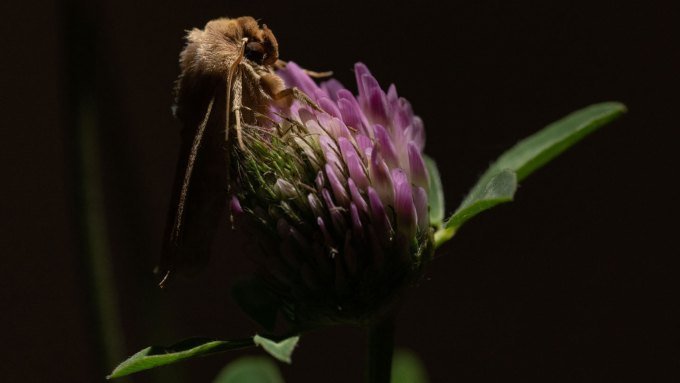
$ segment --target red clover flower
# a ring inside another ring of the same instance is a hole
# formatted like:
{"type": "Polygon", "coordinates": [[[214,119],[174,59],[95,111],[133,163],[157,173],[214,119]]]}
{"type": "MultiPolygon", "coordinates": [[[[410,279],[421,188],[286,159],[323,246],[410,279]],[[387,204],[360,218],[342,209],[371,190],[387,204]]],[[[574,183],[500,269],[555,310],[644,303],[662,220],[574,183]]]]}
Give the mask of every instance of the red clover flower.
{"type": "Polygon", "coordinates": [[[287,318],[298,324],[313,325],[343,322],[368,323],[392,308],[402,288],[417,281],[433,250],[433,236],[428,217],[428,174],[422,155],[425,139],[423,122],[413,111],[409,102],[398,96],[394,84],[385,93],[364,64],[355,64],[358,93],[356,97],[333,78],[318,85],[297,64],[289,63],[279,74],[289,87],[296,87],[308,95],[319,109],[296,101],[288,111],[274,110],[276,123],[272,129],[261,129],[245,143],[247,147],[240,159],[238,200],[232,199],[232,211],[245,212],[251,227],[261,238],[262,253],[257,259],[260,279],[283,301],[287,318]]]}

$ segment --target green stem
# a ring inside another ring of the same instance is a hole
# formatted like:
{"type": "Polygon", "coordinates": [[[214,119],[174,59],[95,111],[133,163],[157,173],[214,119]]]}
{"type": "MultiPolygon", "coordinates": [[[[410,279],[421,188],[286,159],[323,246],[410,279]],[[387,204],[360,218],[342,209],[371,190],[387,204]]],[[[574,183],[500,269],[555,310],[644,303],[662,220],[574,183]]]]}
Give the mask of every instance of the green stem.
{"type": "Polygon", "coordinates": [[[75,191],[75,205],[79,235],[80,263],[84,274],[83,282],[88,301],[88,315],[96,334],[96,355],[102,377],[124,357],[123,334],[117,304],[108,233],[102,176],[100,142],[99,100],[97,96],[97,27],[95,7],[81,0],[64,0],[61,5],[65,40],[66,76],[68,91],[66,124],[69,141],[73,173],[77,183],[75,191]]]}
{"type": "Polygon", "coordinates": [[[369,328],[368,373],[368,383],[390,383],[391,379],[392,360],[394,347],[394,318],[390,316],[373,325],[369,328]]]}
{"type": "Polygon", "coordinates": [[[80,215],[83,245],[83,261],[87,268],[88,277],[87,286],[90,296],[93,313],[99,332],[99,346],[107,372],[120,361],[124,355],[123,335],[118,311],[109,240],[107,233],[106,216],[103,189],[101,182],[101,169],[99,165],[99,143],[97,135],[96,110],[87,100],[80,100],[79,127],[81,179],[80,191],[82,198],[80,215]]]}

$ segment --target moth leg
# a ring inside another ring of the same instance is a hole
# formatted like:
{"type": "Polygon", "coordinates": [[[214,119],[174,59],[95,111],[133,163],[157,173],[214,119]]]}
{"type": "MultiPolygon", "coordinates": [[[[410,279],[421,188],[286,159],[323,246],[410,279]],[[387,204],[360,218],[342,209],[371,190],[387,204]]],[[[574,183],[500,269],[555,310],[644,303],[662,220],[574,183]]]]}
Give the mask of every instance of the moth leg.
{"type": "Polygon", "coordinates": [[[275,124],[275,127],[278,137],[283,138],[285,138],[291,130],[292,128],[292,124],[288,123],[282,124],[284,123],[278,123],[280,124],[275,124]]]}
{"type": "MultiPolygon", "coordinates": [[[[229,144],[230,121],[229,117],[231,113],[232,101],[236,105],[236,98],[238,98],[238,102],[239,108],[242,103],[241,101],[242,93],[242,85],[240,73],[235,77],[245,53],[245,46],[248,40],[247,38],[242,38],[239,50],[239,54],[231,65],[228,72],[226,90],[226,104],[227,110],[225,114],[225,143],[229,144]],[[235,81],[238,82],[239,86],[238,92],[234,92],[234,100],[232,100],[232,88],[235,88],[235,81]]],[[[240,118],[236,118],[239,129],[240,127],[240,118]]],[[[240,111],[238,116],[240,117],[240,111]]]]}
{"type": "Polygon", "coordinates": [[[310,98],[306,94],[295,87],[291,87],[282,90],[272,95],[273,100],[280,104],[282,103],[286,107],[290,107],[293,101],[297,100],[309,106],[318,111],[323,112],[323,110],[310,98]]]}
{"type": "Polygon", "coordinates": [[[234,124],[237,137],[237,141],[240,149],[245,151],[245,146],[243,141],[242,128],[241,124],[242,120],[241,112],[242,104],[242,76],[238,75],[234,80],[233,85],[233,97],[232,108],[234,115],[235,120],[234,124]]]}
{"type": "MultiPolygon", "coordinates": [[[[325,78],[329,77],[333,75],[333,72],[331,71],[318,72],[309,70],[302,68],[303,72],[313,78],[325,78]]],[[[287,63],[287,62],[284,61],[279,59],[274,63],[274,67],[277,69],[282,69],[286,67],[287,63]]]]}

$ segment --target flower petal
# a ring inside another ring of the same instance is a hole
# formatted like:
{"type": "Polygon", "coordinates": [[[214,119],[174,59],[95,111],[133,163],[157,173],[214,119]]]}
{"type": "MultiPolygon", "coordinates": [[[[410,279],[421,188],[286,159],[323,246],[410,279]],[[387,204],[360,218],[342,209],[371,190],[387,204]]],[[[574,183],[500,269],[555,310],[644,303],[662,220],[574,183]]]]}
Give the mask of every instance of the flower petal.
{"type": "Polygon", "coordinates": [[[343,137],[338,139],[338,143],[349,174],[350,178],[354,179],[358,187],[365,190],[369,185],[369,181],[365,170],[361,160],[351,142],[343,137]]]}
{"type": "Polygon", "coordinates": [[[323,97],[318,100],[318,105],[325,111],[330,115],[334,117],[341,118],[341,114],[335,102],[331,100],[332,99],[325,97],[323,97]]]}
{"type": "Polygon", "coordinates": [[[296,87],[298,88],[311,97],[315,97],[317,92],[318,88],[312,79],[294,62],[287,62],[285,69],[278,72],[288,87],[296,87]]]}
{"type": "Polygon", "coordinates": [[[343,184],[344,178],[342,181],[331,164],[326,164],[325,167],[326,175],[332,190],[335,197],[336,202],[340,205],[346,207],[349,205],[350,199],[346,189],[343,184]]]}
{"type": "Polygon", "coordinates": [[[232,195],[230,201],[230,212],[235,215],[239,215],[244,212],[243,211],[242,207],[238,198],[236,195],[232,195]]]}
{"type": "Polygon", "coordinates": [[[350,211],[353,233],[356,238],[363,238],[363,226],[359,211],[356,205],[353,202],[350,206],[350,211]]]}
{"type": "Polygon", "coordinates": [[[407,238],[414,238],[416,232],[417,222],[417,218],[416,209],[413,202],[412,191],[411,186],[406,182],[402,182],[395,186],[395,203],[394,207],[397,220],[397,230],[407,238]]]}
{"type": "Polygon", "coordinates": [[[337,92],[346,88],[337,80],[332,78],[328,80],[323,82],[322,82],[320,86],[326,93],[331,100],[335,101],[339,98],[337,96],[337,92]]]}
{"type": "Polygon", "coordinates": [[[390,168],[393,168],[398,166],[397,152],[390,136],[383,126],[377,124],[374,125],[374,129],[378,146],[383,157],[385,161],[390,168]]]}
{"type": "Polygon", "coordinates": [[[378,194],[372,187],[368,187],[368,191],[369,203],[371,211],[371,221],[383,243],[387,243],[391,237],[391,226],[384,207],[378,194]]]}
{"type": "Polygon", "coordinates": [[[415,185],[422,187],[426,189],[429,187],[429,179],[427,169],[425,165],[424,161],[417,146],[413,143],[409,143],[408,148],[408,160],[410,169],[410,173],[412,181],[415,185]]]}
{"type": "Polygon", "coordinates": [[[382,201],[389,205],[393,203],[394,197],[394,190],[393,181],[389,169],[377,148],[374,148],[370,161],[370,167],[369,169],[371,181],[382,201]]]}
{"type": "Polygon", "coordinates": [[[415,209],[416,209],[417,223],[419,230],[423,231],[428,229],[429,225],[428,197],[427,192],[424,188],[420,187],[414,187],[413,192],[413,198],[415,209]]]}
{"type": "Polygon", "coordinates": [[[367,203],[363,197],[362,197],[360,192],[353,180],[351,177],[348,181],[348,187],[352,200],[352,202],[362,213],[367,215],[369,212],[367,203]]]}
{"type": "Polygon", "coordinates": [[[388,120],[387,103],[386,96],[382,89],[378,85],[370,90],[367,106],[367,114],[371,117],[373,121],[382,124],[388,124],[388,120]]]}
{"type": "Polygon", "coordinates": [[[344,233],[346,228],[344,216],[341,213],[341,208],[334,203],[330,193],[327,189],[322,189],[322,196],[326,205],[329,216],[330,215],[332,223],[336,233],[340,234],[344,233]]]}
{"type": "Polygon", "coordinates": [[[368,92],[364,85],[363,78],[366,75],[370,76],[370,72],[364,63],[359,62],[354,65],[355,76],[358,87],[359,97],[366,97],[368,94],[368,92]]]}
{"type": "Polygon", "coordinates": [[[311,210],[314,215],[319,217],[323,216],[325,212],[323,208],[323,205],[319,198],[315,194],[311,193],[310,192],[307,196],[307,199],[311,210]]]}

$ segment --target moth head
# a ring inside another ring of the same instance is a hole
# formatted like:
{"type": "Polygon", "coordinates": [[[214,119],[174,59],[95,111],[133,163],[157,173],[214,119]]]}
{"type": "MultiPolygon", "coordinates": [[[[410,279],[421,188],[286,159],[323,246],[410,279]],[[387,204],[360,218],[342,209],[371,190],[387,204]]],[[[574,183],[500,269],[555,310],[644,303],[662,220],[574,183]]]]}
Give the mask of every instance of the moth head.
{"type": "Polygon", "coordinates": [[[236,19],[242,31],[242,37],[247,38],[244,55],[246,59],[257,65],[273,65],[278,59],[278,44],[272,31],[264,24],[260,27],[257,21],[251,17],[241,17],[236,19]]]}
{"type": "Polygon", "coordinates": [[[212,53],[217,52],[217,56],[225,55],[230,56],[237,55],[245,38],[244,56],[250,65],[271,66],[278,60],[278,44],[272,31],[265,25],[260,26],[254,18],[246,16],[232,19],[222,18],[209,21],[205,26],[204,31],[195,29],[190,32],[187,37],[189,44],[195,43],[203,47],[200,51],[203,59],[210,59],[209,55],[204,52],[212,53]]]}

